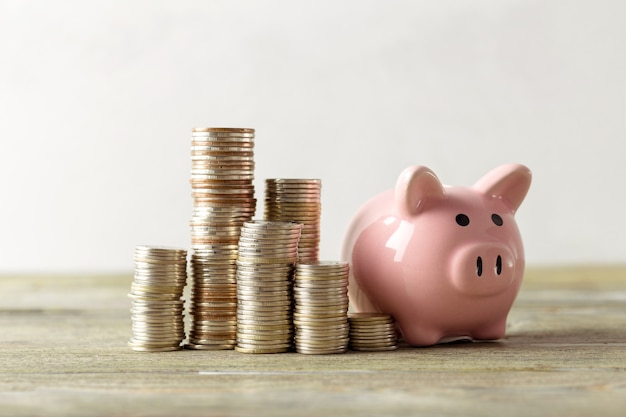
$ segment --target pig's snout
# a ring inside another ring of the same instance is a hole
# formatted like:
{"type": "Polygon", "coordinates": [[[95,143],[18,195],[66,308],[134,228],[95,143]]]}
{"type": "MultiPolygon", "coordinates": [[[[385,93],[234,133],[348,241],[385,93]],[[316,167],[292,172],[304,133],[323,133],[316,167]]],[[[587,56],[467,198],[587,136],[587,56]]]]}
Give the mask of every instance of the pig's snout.
{"type": "MultiPolygon", "coordinates": [[[[495,275],[499,276],[501,275],[503,271],[502,256],[498,254],[496,258],[494,269],[495,273],[495,275]]],[[[476,260],[476,273],[478,277],[482,277],[483,275],[483,258],[479,255],[476,260]]],[[[491,265],[487,265],[488,268],[491,265]]]]}
{"type": "Polygon", "coordinates": [[[514,256],[506,246],[499,244],[473,244],[460,248],[452,259],[452,267],[451,276],[453,284],[463,293],[474,295],[492,295],[503,291],[510,285],[514,278],[515,272],[514,256]]]}

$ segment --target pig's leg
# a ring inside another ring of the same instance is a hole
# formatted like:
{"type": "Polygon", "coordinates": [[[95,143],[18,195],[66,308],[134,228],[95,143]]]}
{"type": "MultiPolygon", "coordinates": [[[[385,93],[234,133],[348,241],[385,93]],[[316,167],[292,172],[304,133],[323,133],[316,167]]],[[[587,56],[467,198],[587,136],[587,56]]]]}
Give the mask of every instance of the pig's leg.
{"type": "Polygon", "coordinates": [[[413,322],[407,323],[398,323],[404,339],[407,344],[414,346],[429,346],[437,344],[444,336],[444,335],[440,329],[413,322]]]}
{"type": "Polygon", "coordinates": [[[504,337],[506,328],[506,318],[502,319],[494,322],[480,328],[473,332],[472,333],[472,337],[476,340],[495,340],[504,337]]]}

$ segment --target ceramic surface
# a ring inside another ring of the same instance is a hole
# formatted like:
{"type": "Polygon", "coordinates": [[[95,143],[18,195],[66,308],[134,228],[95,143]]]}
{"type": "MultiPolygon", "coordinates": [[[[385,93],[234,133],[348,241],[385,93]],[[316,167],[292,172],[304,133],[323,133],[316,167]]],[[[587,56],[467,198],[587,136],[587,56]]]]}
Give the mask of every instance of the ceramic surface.
{"type": "Polygon", "coordinates": [[[423,165],[406,168],[398,178],[395,188],[372,198],[354,216],[344,240],[343,258],[351,263],[349,294],[354,311],[382,311],[393,315],[406,342],[420,347],[460,338],[491,340],[504,337],[507,316],[521,285],[525,261],[522,241],[514,216],[525,197],[531,182],[531,173],[527,167],[517,164],[507,164],[492,170],[470,187],[453,187],[443,185],[433,171],[423,165]]]}

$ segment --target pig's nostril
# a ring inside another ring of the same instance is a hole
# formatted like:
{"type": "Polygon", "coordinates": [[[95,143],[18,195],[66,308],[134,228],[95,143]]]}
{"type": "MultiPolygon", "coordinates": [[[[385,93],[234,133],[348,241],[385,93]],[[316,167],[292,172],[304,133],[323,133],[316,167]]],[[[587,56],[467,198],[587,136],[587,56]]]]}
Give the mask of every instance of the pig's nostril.
{"type": "Polygon", "coordinates": [[[501,275],[502,271],[502,259],[500,255],[498,255],[496,260],[496,264],[495,271],[497,275],[501,275]]]}
{"type": "Polygon", "coordinates": [[[480,256],[477,258],[476,267],[476,272],[479,277],[481,277],[482,276],[483,266],[482,258],[480,256]]]}

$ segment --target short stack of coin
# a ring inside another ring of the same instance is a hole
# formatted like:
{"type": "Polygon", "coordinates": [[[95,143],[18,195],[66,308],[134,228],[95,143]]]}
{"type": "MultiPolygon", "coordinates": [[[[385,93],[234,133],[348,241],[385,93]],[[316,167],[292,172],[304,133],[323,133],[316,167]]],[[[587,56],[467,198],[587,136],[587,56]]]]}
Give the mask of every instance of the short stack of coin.
{"type": "Polygon", "coordinates": [[[239,235],[242,224],[254,216],[256,205],[254,197],[254,129],[234,128],[196,128],[192,130],[191,153],[191,182],[194,207],[190,223],[193,253],[191,259],[193,278],[190,312],[192,316],[188,348],[197,349],[234,349],[236,333],[236,264],[239,235]]]}
{"type": "Polygon", "coordinates": [[[234,349],[243,353],[279,353],[289,351],[293,346],[292,296],[293,282],[293,271],[298,258],[298,243],[302,226],[296,223],[286,222],[251,221],[245,223],[242,228],[239,243],[239,256],[237,262],[237,343],[234,349]]]}
{"type": "Polygon", "coordinates": [[[294,295],[295,305],[294,314],[295,336],[295,347],[297,352],[307,354],[325,354],[342,353],[347,350],[349,339],[348,308],[348,299],[347,290],[349,270],[348,262],[328,261],[318,261],[306,263],[298,263],[296,267],[294,285],[294,295]]]}
{"type": "Polygon", "coordinates": [[[397,349],[397,337],[395,327],[395,323],[391,315],[382,313],[349,313],[348,317],[350,325],[350,349],[357,351],[389,351],[397,349]]]}
{"type": "Polygon", "coordinates": [[[318,261],[320,237],[321,193],[321,180],[317,179],[265,179],[264,219],[270,221],[294,221],[303,225],[299,246],[299,258],[300,262],[318,261]]]}
{"type": "Polygon", "coordinates": [[[143,246],[137,246],[134,253],[135,269],[134,278],[129,295],[132,305],[131,309],[132,337],[129,342],[129,346],[135,351],[167,351],[180,349],[181,342],[185,339],[183,307],[184,301],[182,297],[187,278],[186,268],[187,262],[187,251],[183,249],[143,246]]]}

